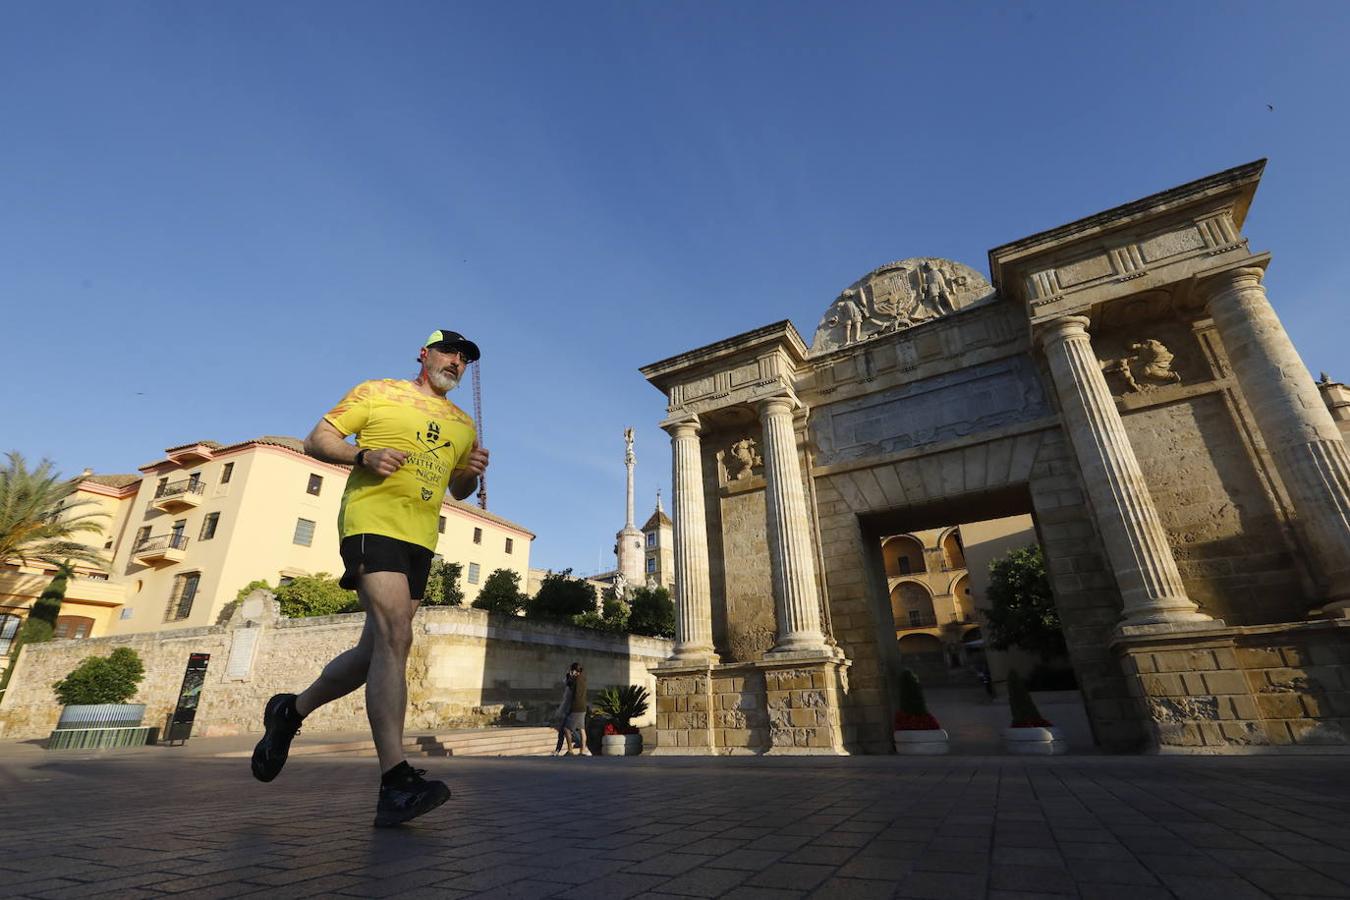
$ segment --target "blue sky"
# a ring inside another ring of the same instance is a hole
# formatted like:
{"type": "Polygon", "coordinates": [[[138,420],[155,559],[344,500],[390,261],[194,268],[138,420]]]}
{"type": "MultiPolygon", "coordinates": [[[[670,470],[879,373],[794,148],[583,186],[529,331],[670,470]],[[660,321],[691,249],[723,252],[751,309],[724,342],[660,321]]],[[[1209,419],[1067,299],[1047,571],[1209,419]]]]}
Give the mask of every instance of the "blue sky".
{"type": "Polygon", "coordinates": [[[5,410],[0,446],[54,459],[63,470],[133,471],[168,446],[203,437],[228,442],[268,433],[302,435],[356,381],[412,375],[419,341],[435,327],[458,328],[483,346],[485,444],[491,449],[490,508],[537,532],[532,564],[590,570],[611,564],[612,535],[623,523],[623,427],[637,428],[639,519],[670,480],[663,398],[638,375],[638,366],[786,317],[808,338],[840,289],[887,260],[926,255],[954,258],[986,273],[988,248],[1261,156],[1271,160],[1245,229],[1254,248],[1275,253],[1266,287],[1311,369],[1350,379],[1344,363],[1350,75],[1350,3],[903,4],[899,3],[64,3],[0,2],[0,303],[3,307],[5,410]]]}

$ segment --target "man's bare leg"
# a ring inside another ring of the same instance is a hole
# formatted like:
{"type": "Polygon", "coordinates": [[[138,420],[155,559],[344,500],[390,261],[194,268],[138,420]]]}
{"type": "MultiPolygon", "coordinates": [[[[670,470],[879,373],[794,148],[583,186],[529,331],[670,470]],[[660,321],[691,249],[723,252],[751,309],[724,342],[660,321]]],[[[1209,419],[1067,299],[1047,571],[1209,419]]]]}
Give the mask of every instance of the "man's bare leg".
{"type": "Polygon", "coordinates": [[[298,695],[294,705],[301,716],[306,716],[321,706],[345,696],[365,684],[372,654],[375,638],[373,618],[368,614],[357,645],[337,656],[327,664],[321,674],[305,691],[298,695]]]}
{"type": "Polygon", "coordinates": [[[367,613],[367,624],[373,626],[371,653],[366,676],[366,708],[382,772],[387,772],[405,760],[403,733],[407,705],[406,668],[412,641],[412,619],[417,605],[410,596],[406,574],[397,572],[374,572],[361,575],[358,593],[367,613]]]}

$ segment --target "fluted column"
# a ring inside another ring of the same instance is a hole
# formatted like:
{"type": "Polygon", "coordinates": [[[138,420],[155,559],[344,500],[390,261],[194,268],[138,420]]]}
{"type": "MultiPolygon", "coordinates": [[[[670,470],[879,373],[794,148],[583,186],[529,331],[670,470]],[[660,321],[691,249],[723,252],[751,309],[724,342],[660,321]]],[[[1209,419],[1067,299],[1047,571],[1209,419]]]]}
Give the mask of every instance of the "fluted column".
{"type": "Polygon", "coordinates": [[[760,401],[759,410],[763,433],[766,488],[767,530],[777,624],[777,639],[774,652],[826,649],[820,620],[818,588],[801,472],[793,423],[793,411],[797,404],[795,398],[780,395],[760,401]]]}
{"type": "Polygon", "coordinates": [[[1345,443],[1312,378],[1270,304],[1261,282],[1264,272],[1260,267],[1244,267],[1222,272],[1199,285],[1228,357],[1230,365],[1292,501],[1297,522],[1308,546],[1318,579],[1328,592],[1329,607],[1350,607],[1350,460],[1345,443]]]}
{"type": "Polygon", "coordinates": [[[1060,402],[1064,422],[1080,467],[1100,532],[1123,599],[1121,626],[1180,624],[1210,621],[1186,595],[1168,540],[1086,330],[1089,320],[1080,316],[1067,316],[1052,322],[1039,334],[1060,402]]]}
{"type": "Polygon", "coordinates": [[[672,437],[676,634],[673,655],[676,660],[700,660],[714,657],[711,630],[711,611],[709,562],[698,417],[690,415],[661,425],[672,437]]]}

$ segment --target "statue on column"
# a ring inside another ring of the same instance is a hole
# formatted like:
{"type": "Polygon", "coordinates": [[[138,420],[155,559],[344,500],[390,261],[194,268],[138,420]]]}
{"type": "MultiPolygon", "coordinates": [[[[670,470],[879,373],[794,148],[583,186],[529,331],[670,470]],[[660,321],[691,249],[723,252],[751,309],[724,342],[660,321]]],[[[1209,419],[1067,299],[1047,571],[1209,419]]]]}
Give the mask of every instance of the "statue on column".
{"type": "Polygon", "coordinates": [[[630,427],[625,429],[624,435],[626,446],[625,459],[625,463],[630,465],[635,463],[634,442],[634,429],[630,427]]]}

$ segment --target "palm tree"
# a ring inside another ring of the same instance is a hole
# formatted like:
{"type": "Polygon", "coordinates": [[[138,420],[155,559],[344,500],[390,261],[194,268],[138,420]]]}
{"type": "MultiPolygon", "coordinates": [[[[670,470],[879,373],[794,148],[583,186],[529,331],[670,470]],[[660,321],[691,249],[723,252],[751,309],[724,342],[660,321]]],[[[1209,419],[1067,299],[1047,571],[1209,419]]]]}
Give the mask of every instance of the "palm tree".
{"type": "Polygon", "coordinates": [[[7,453],[7,463],[0,466],[0,562],[18,561],[24,564],[38,563],[58,567],[67,562],[78,562],[102,568],[107,566],[107,560],[99,551],[79,540],[78,536],[85,533],[101,533],[107,514],[97,510],[97,502],[84,499],[67,502],[78,486],[78,480],[61,478],[51,460],[43,459],[36,468],[30,470],[22,454],[16,451],[7,453]]]}

